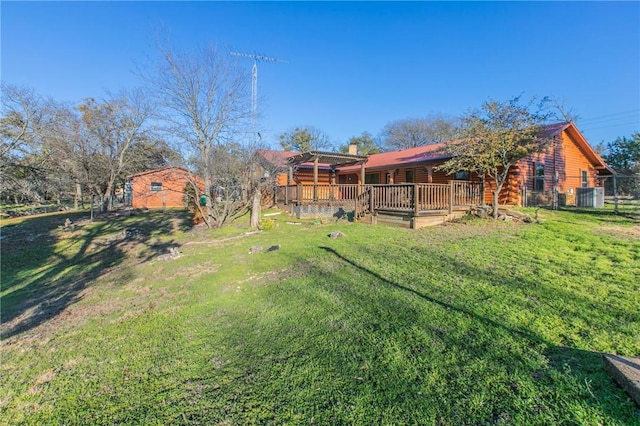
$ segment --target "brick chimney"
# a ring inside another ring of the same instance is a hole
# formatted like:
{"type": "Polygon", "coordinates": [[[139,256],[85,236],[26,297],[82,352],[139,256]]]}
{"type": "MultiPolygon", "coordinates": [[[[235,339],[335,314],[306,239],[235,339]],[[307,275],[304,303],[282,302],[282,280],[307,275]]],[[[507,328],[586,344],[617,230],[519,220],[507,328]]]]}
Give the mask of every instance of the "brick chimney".
{"type": "Polygon", "coordinates": [[[352,142],[352,143],[349,144],[348,149],[348,154],[353,155],[357,155],[357,144],[352,142]]]}

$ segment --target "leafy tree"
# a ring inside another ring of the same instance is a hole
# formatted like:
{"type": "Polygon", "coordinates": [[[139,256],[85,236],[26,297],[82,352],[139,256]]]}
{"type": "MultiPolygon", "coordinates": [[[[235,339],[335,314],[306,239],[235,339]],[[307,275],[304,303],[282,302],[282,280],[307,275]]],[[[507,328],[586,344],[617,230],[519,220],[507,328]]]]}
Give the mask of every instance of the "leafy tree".
{"type": "Polygon", "coordinates": [[[286,151],[294,151],[303,152],[325,150],[329,149],[331,146],[330,138],[322,131],[311,126],[307,126],[305,127],[297,127],[281,134],[279,137],[281,147],[286,151]]]}
{"type": "Polygon", "coordinates": [[[130,161],[124,171],[126,176],[148,170],[177,165],[183,165],[184,162],[179,152],[172,148],[168,142],[161,138],[145,135],[131,147],[130,157],[130,161]]]}
{"type": "MultiPolygon", "coordinates": [[[[606,144],[604,158],[607,164],[613,168],[620,175],[640,175],[640,132],[635,132],[630,138],[624,137],[619,137],[614,141],[606,144]]],[[[616,191],[621,194],[631,194],[636,195],[640,194],[640,178],[625,178],[617,179],[617,184],[616,191]]],[[[606,190],[611,192],[613,187],[606,190]]],[[[612,185],[609,181],[607,185],[612,185]]]]}
{"type": "Polygon", "coordinates": [[[495,183],[493,194],[493,217],[498,218],[499,194],[505,182],[511,167],[519,160],[532,153],[542,151],[550,142],[549,138],[541,136],[541,127],[548,116],[545,108],[546,98],[537,105],[535,98],[524,104],[520,103],[520,96],[507,101],[499,101],[491,100],[484,103],[480,109],[471,111],[461,118],[460,142],[447,144],[447,150],[453,157],[437,168],[452,173],[463,170],[477,173],[490,179],[495,183]]]}
{"type": "Polygon", "coordinates": [[[636,132],[629,138],[623,137],[619,137],[614,141],[607,144],[606,147],[605,161],[615,170],[619,173],[628,174],[640,173],[640,132],[636,132]]]}
{"type": "Polygon", "coordinates": [[[387,150],[397,150],[417,147],[420,146],[445,142],[456,138],[456,120],[440,115],[432,115],[424,118],[410,118],[394,121],[387,124],[383,129],[380,136],[382,146],[387,150]]]}
{"type": "Polygon", "coordinates": [[[373,138],[371,134],[365,131],[359,136],[354,136],[350,138],[347,144],[340,147],[340,152],[345,153],[349,153],[349,145],[353,144],[357,145],[357,151],[358,155],[369,155],[379,153],[380,151],[375,140],[373,138]]]}

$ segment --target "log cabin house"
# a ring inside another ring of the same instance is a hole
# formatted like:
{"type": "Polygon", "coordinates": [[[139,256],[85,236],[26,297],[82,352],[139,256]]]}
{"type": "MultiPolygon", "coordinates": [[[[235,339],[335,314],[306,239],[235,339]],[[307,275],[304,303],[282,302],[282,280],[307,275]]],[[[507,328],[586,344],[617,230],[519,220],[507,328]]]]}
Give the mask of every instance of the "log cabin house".
{"type": "MultiPolygon", "coordinates": [[[[492,201],[492,180],[481,181],[481,177],[463,170],[451,175],[435,169],[451,157],[446,151],[446,143],[370,155],[364,159],[354,155],[334,154],[318,152],[281,154],[283,170],[285,160],[289,171],[279,175],[275,201],[298,216],[315,216],[338,215],[351,211],[356,218],[367,221],[396,223],[415,228],[445,221],[464,214],[472,207],[492,201]]],[[[544,126],[542,136],[551,140],[548,146],[543,152],[533,154],[517,162],[511,169],[499,196],[501,205],[532,205],[538,203],[549,205],[576,205],[576,195],[581,188],[598,187],[600,178],[612,172],[571,121],[544,126]]]]}

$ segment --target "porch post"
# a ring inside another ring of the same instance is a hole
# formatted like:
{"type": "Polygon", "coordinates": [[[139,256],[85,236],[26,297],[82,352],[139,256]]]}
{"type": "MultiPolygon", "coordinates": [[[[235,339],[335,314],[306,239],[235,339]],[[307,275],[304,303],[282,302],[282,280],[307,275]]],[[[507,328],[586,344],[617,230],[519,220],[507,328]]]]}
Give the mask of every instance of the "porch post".
{"type": "Polygon", "coordinates": [[[451,214],[452,214],[453,210],[454,192],[454,182],[455,181],[451,180],[449,182],[449,200],[448,213],[451,214]]]}
{"type": "Polygon", "coordinates": [[[293,182],[293,168],[290,164],[288,167],[287,185],[291,185],[293,182]]]}
{"type": "Polygon", "coordinates": [[[432,166],[428,165],[430,166],[425,166],[427,173],[427,183],[432,183],[433,181],[433,166],[432,166]]]}
{"type": "Polygon", "coordinates": [[[361,173],[360,180],[362,185],[366,184],[365,183],[365,165],[364,161],[361,165],[361,173]]]}
{"type": "MultiPolygon", "coordinates": [[[[391,185],[395,184],[395,175],[396,169],[389,169],[388,171],[387,169],[388,180],[388,184],[392,184],[391,185]]],[[[387,183],[386,181],[385,183],[387,183]]]]}
{"type": "Polygon", "coordinates": [[[414,183],[413,186],[413,193],[414,211],[414,215],[418,217],[420,208],[419,202],[419,189],[418,184],[414,183]]]}
{"type": "Polygon", "coordinates": [[[317,195],[318,175],[318,170],[319,158],[317,155],[314,160],[313,179],[314,179],[313,196],[313,200],[317,202],[317,195]]]}

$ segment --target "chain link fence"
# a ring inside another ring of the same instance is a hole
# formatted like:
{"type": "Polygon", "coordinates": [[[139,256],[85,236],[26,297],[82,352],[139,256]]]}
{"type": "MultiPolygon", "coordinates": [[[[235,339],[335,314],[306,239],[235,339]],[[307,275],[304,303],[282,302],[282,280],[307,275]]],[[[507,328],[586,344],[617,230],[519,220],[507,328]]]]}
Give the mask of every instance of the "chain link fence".
{"type": "Polygon", "coordinates": [[[556,209],[565,207],[594,208],[600,208],[621,214],[636,215],[640,216],[640,174],[630,174],[626,175],[618,174],[618,175],[599,177],[598,187],[586,187],[568,188],[562,192],[558,190],[558,186],[555,182],[544,190],[534,190],[543,186],[533,178],[525,184],[522,190],[522,202],[525,207],[544,207],[556,209]]]}

